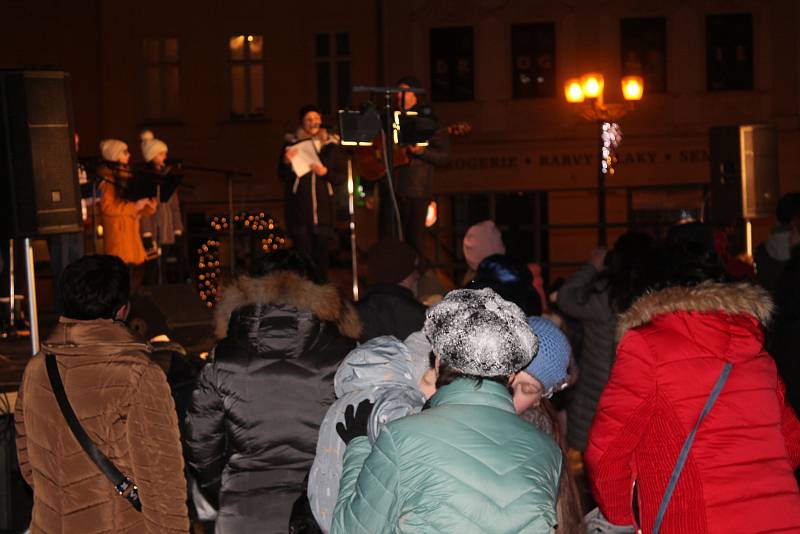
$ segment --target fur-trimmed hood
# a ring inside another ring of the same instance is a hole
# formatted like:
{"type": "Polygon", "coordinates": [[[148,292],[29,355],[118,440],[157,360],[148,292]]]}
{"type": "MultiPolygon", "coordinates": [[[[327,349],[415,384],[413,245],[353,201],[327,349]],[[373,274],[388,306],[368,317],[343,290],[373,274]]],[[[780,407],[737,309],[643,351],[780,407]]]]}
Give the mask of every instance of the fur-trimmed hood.
{"type": "Polygon", "coordinates": [[[238,308],[251,305],[262,305],[291,306],[298,310],[311,312],[319,320],[334,323],[341,335],[353,339],[358,339],[363,331],[357,312],[349,302],[342,300],[336,288],[330,285],[318,285],[292,272],[281,271],[258,278],[246,276],[239,277],[234,283],[224,288],[215,310],[215,335],[220,339],[226,337],[231,314],[238,308]]]}
{"type": "Polygon", "coordinates": [[[767,291],[760,287],[745,283],[728,284],[715,282],[705,282],[691,287],[671,287],[649,293],[638,299],[627,311],[620,315],[617,330],[617,339],[621,338],[627,330],[646,324],[659,315],[680,311],[705,313],[724,312],[732,315],[747,314],[758,320],[760,324],[766,325],[772,317],[774,305],[767,291]]]}

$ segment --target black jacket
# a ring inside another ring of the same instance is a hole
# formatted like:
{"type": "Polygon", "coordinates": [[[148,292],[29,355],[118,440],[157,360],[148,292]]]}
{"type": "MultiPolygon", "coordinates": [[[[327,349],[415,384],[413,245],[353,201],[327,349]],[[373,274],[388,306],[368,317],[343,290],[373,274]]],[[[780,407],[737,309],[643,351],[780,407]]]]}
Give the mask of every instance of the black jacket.
{"type": "Polygon", "coordinates": [[[292,273],[280,272],[256,279],[244,276],[224,291],[216,312],[217,336],[223,338],[214,349],[214,358],[203,368],[187,419],[189,462],[196,472],[201,486],[211,488],[221,483],[220,498],[221,519],[225,516],[225,527],[216,532],[272,532],[275,528],[286,530],[293,500],[300,493],[302,482],[314,459],[319,425],[328,407],[334,400],[333,377],[341,360],[353,348],[361,330],[355,309],[341,300],[335,287],[316,285],[292,273]],[[258,511],[266,509],[271,506],[270,518],[265,519],[258,511]],[[275,504],[282,500],[285,509],[275,510],[275,504]],[[276,523],[265,529],[264,520],[276,523]]]}
{"type": "Polygon", "coordinates": [[[376,284],[367,288],[362,299],[356,305],[362,323],[364,327],[361,342],[383,335],[392,335],[402,340],[412,333],[421,330],[425,319],[426,307],[418,301],[410,290],[398,285],[376,284]]]}
{"type": "Polygon", "coordinates": [[[299,177],[293,172],[291,164],[285,163],[283,159],[286,148],[299,140],[298,134],[287,134],[279,155],[277,172],[283,183],[285,204],[285,216],[287,227],[291,231],[318,226],[333,227],[335,219],[335,200],[333,187],[345,182],[347,178],[347,156],[335,137],[329,137],[319,150],[319,156],[322,163],[329,169],[325,176],[317,177],[311,172],[299,177]]]}
{"type": "Polygon", "coordinates": [[[800,413],[800,359],[798,355],[800,344],[800,244],[793,249],[792,254],[777,282],[775,289],[777,312],[768,332],[768,343],[767,348],[776,361],[777,367],[786,387],[787,399],[797,413],[800,413]]]}

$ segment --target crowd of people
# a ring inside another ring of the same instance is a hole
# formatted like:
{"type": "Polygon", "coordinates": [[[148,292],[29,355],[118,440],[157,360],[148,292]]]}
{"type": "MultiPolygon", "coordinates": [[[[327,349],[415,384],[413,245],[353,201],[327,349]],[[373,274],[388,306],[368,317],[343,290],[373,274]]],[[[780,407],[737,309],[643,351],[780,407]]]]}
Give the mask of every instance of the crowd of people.
{"type": "MultiPolygon", "coordinates": [[[[129,269],[117,256],[86,256],[65,268],[59,288],[63,313],[58,325],[26,368],[16,407],[17,447],[21,471],[35,493],[31,532],[198,532],[203,520],[214,522],[214,532],[316,533],[439,532],[511,533],[656,532],[669,533],[800,532],[798,381],[796,354],[800,295],[800,194],[781,199],[778,228],[762,251],[775,261],[765,271],[732,269],[712,228],[697,221],[674,225],[663,240],[636,231],[621,236],[610,251],[595,250],[586,265],[547,292],[533,269],[507,254],[498,228],[489,220],[467,231],[463,249],[472,269],[464,283],[427,306],[417,300],[420,258],[413,248],[393,238],[380,241],[369,250],[369,283],[364,299],[353,305],[327,282],[309,253],[285,249],[259,257],[250,274],[228,282],[215,309],[216,345],[199,375],[185,419],[177,414],[167,375],[153,357],[154,347],[124,327],[130,290],[129,269]],[[119,492],[82,448],[55,398],[52,360],[81,426],[104,455],[137,486],[139,511],[127,485],[119,492]],[[592,497],[580,494],[577,475],[585,477],[592,497]]],[[[125,147],[114,146],[124,160],[125,147]]]]}

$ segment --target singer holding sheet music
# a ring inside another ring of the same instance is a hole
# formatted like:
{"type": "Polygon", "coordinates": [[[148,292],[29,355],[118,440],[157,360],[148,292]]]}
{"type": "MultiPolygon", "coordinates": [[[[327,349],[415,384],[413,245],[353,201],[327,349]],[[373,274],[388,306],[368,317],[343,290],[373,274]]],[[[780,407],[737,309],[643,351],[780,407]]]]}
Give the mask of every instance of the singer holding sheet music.
{"type": "Polygon", "coordinates": [[[145,251],[140,236],[140,217],[144,214],[155,213],[156,199],[144,198],[134,201],[125,200],[122,195],[126,183],[133,176],[129,165],[130,157],[127,144],[117,139],[105,139],[99,144],[103,160],[97,171],[102,178],[100,185],[101,197],[101,213],[104,232],[104,250],[106,254],[118,256],[128,265],[142,265],[145,260],[145,251]]]}
{"type": "Polygon", "coordinates": [[[298,117],[300,124],[295,132],[287,134],[279,157],[278,174],[284,184],[284,218],[295,247],[313,258],[323,276],[327,276],[330,251],[336,244],[334,187],[346,181],[347,167],[346,154],[339,144],[339,138],[322,126],[321,112],[316,106],[306,105],[299,110],[298,117]]]}

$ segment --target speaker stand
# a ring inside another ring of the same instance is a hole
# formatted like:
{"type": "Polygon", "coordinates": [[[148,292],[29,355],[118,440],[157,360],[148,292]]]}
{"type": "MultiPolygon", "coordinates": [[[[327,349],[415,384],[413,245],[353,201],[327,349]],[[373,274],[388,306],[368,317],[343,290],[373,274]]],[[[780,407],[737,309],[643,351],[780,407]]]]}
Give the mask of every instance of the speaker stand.
{"type": "Polygon", "coordinates": [[[32,355],[36,355],[40,351],[38,313],[35,282],[35,272],[33,250],[31,243],[31,238],[27,237],[24,240],[24,248],[26,269],[29,311],[30,335],[32,355]]]}
{"type": "Polygon", "coordinates": [[[15,310],[16,306],[15,275],[15,241],[13,238],[9,240],[9,252],[8,256],[9,264],[9,278],[10,282],[9,295],[9,319],[8,328],[11,333],[15,332],[15,310]]]}

